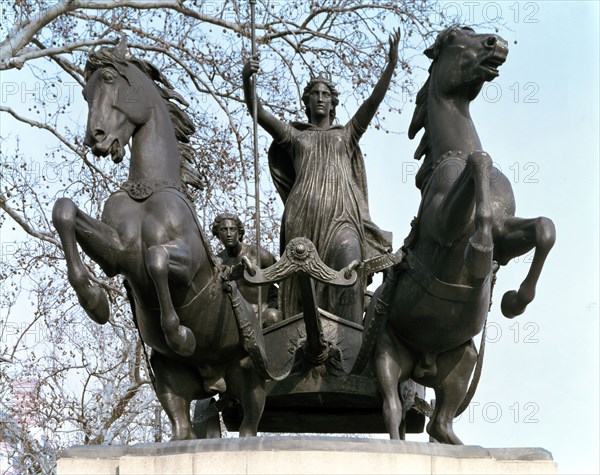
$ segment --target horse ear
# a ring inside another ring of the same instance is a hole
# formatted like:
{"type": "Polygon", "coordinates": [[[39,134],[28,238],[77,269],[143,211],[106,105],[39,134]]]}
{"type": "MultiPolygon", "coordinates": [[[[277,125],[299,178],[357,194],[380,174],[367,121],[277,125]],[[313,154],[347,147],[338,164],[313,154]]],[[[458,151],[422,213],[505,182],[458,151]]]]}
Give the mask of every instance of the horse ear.
{"type": "Polygon", "coordinates": [[[435,58],[435,45],[431,45],[433,46],[428,47],[424,52],[425,55],[432,60],[436,59],[435,58]]]}
{"type": "Polygon", "coordinates": [[[126,36],[124,32],[120,32],[120,38],[119,42],[116,47],[115,52],[116,55],[120,58],[124,60],[127,60],[128,55],[127,44],[127,40],[126,36]]]}

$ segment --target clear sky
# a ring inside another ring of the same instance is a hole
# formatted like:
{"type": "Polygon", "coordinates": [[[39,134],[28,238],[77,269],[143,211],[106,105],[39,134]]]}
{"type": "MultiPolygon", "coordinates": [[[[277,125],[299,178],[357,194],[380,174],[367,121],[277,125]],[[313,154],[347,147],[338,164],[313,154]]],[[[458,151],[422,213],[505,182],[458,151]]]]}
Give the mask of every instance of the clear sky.
{"type": "MultiPolygon", "coordinates": [[[[551,450],[561,473],[599,473],[598,317],[599,225],[599,4],[595,2],[512,2],[447,2],[448,8],[460,8],[478,23],[502,13],[510,29],[499,32],[509,43],[508,61],[500,68],[500,77],[486,86],[470,110],[485,149],[512,182],[520,217],[548,216],[557,227],[557,242],[546,263],[536,298],[524,314],[511,321],[502,316],[498,305],[505,290],[517,289],[528,270],[531,254],[499,271],[489,323],[483,374],[471,407],[454,426],[464,443],[491,447],[529,446],[551,450]]],[[[407,104],[404,113],[388,126],[399,135],[386,134],[370,129],[361,141],[366,157],[372,218],[380,227],[394,232],[394,247],[399,247],[418,208],[419,194],[414,185],[415,161],[411,158],[419,140],[409,141],[406,132],[415,106],[407,104]]],[[[423,70],[420,83],[427,77],[423,70]]]]}
{"type": "MultiPolygon", "coordinates": [[[[530,254],[499,271],[488,327],[488,339],[482,377],[470,409],[456,422],[456,431],[463,442],[488,447],[542,447],[551,451],[561,473],[599,473],[599,249],[599,62],[599,2],[568,1],[504,2],[470,1],[445,3],[446,8],[458,10],[478,24],[502,15],[509,27],[499,32],[509,43],[510,52],[498,78],[484,89],[470,110],[484,148],[511,180],[517,203],[517,215],[523,217],[547,216],[555,222],[558,240],[548,259],[539,284],[537,296],[524,315],[509,321],[501,315],[498,304],[505,290],[517,289],[528,270],[530,254]]],[[[394,232],[394,247],[400,246],[418,209],[419,193],[413,182],[418,163],[411,158],[419,140],[409,141],[406,133],[414,107],[408,103],[403,114],[386,122],[390,135],[371,128],[360,142],[366,157],[372,219],[382,228],[394,232]]],[[[417,72],[420,85],[426,79],[425,71],[417,72]]],[[[409,436],[409,440],[427,440],[426,436],[409,436]]],[[[427,68],[428,60],[423,56],[422,67],[427,68]]],[[[343,110],[339,110],[340,121],[344,122],[343,110]]]]}

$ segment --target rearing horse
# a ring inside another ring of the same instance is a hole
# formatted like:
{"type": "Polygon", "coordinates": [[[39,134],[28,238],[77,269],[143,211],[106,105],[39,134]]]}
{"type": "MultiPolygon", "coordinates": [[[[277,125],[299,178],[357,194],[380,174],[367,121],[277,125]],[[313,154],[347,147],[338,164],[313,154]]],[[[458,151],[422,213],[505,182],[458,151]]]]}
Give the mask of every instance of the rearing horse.
{"type": "Polygon", "coordinates": [[[83,308],[94,321],[104,325],[109,319],[109,306],[105,292],[93,283],[80,257],[77,245],[98,264],[108,276],[124,275],[129,286],[132,305],[142,340],[152,348],[151,364],[156,378],[155,387],[158,397],[173,426],[173,439],[193,438],[190,419],[190,402],[225,390],[241,403],[244,415],[239,435],[255,435],[265,402],[264,378],[249,359],[245,349],[248,339],[243,337],[236,319],[243,313],[248,328],[257,329],[251,337],[260,346],[261,331],[251,308],[234,290],[228,295],[224,292],[192,205],[183,193],[180,172],[180,154],[194,129],[189,117],[172,100],[186,103],[172,89],[164,76],[150,63],[126,56],[125,47],[123,43],[114,49],[103,48],[91,54],[86,65],[86,83],[84,95],[89,107],[86,141],[96,156],[110,156],[117,164],[124,158],[124,146],[132,139],[128,181],[105,202],[101,221],[84,214],[69,198],[60,198],[54,206],[52,219],[63,245],[69,279],[83,308]]]}
{"type": "Polygon", "coordinates": [[[496,35],[478,34],[468,28],[449,28],[439,34],[434,45],[424,52],[432,61],[429,79],[417,95],[416,108],[409,131],[411,140],[422,127],[425,131],[415,155],[416,160],[426,156],[416,178],[422,193],[422,202],[411,232],[404,245],[405,261],[377,291],[367,314],[369,320],[387,304],[387,321],[379,334],[374,353],[377,380],[384,399],[384,419],[391,438],[398,438],[403,407],[398,392],[399,382],[411,378],[423,385],[434,388],[436,396],[435,409],[427,428],[428,433],[440,443],[461,444],[452,427],[457,410],[464,402],[469,380],[477,360],[477,352],[471,339],[482,330],[489,310],[493,276],[498,267],[535,248],[534,258],[529,271],[518,291],[506,292],[500,306],[505,317],[512,318],[522,313],[534,297],[536,285],[546,258],[555,241],[555,230],[552,221],[543,217],[528,219],[515,217],[515,200],[510,182],[493,164],[491,157],[484,152],[469,112],[470,103],[479,93],[484,83],[498,76],[498,67],[505,62],[508,51],[506,41],[496,35]]]}

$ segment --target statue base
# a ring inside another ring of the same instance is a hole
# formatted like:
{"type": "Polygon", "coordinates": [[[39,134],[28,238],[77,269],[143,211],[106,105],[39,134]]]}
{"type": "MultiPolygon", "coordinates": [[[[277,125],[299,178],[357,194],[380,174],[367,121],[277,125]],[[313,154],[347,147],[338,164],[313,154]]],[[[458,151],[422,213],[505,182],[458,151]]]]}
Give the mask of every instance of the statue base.
{"type": "Polygon", "coordinates": [[[63,451],[58,461],[58,475],[109,475],[218,474],[379,474],[387,473],[406,474],[436,474],[453,473],[472,474],[557,474],[557,468],[550,452],[540,448],[496,448],[488,449],[477,446],[454,446],[432,443],[334,437],[302,437],[265,437],[226,439],[210,439],[124,446],[77,446],[63,451]]]}

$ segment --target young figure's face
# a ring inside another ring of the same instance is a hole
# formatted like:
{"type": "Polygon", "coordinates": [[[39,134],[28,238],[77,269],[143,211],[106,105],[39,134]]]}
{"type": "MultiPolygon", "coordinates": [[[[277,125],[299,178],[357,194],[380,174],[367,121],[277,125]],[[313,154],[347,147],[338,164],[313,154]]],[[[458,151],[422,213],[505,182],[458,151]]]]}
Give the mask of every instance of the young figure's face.
{"type": "Polygon", "coordinates": [[[329,118],[332,105],[332,97],[331,92],[328,86],[322,83],[317,83],[312,88],[309,94],[309,103],[311,119],[311,122],[320,121],[324,118],[329,118]]]}
{"type": "Polygon", "coordinates": [[[237,246],[239,242],[239,235],[238,228],[234,220],[226,219],[221,222],[218,231],[218,236],[220,240],[226,248],[231,248],[237,246]]]}

